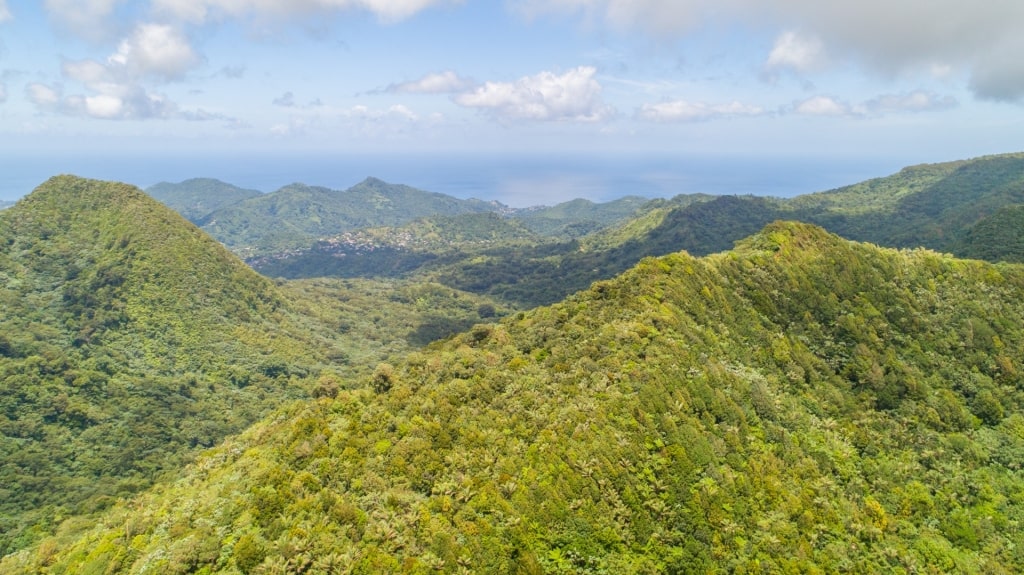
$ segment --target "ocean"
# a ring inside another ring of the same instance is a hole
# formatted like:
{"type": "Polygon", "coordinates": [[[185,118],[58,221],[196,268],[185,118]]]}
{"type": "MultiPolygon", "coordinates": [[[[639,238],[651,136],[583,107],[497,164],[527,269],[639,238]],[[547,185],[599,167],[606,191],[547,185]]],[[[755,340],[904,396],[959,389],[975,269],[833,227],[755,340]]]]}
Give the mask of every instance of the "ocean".
{"type": "Polygon", "coordinates": [[[149,157],[69,156],[7,157],[0,178],[0,199],[16,200],[53,175],[68,173],[93,178],[126,182],[145,188],[161,181],[176,182],[195,177],[212,177],[238,186],[268,192],[296,182],[343,190],[371,176],[385,181],[458,197],[500,201],[514,207],[554,204],[581,197],[599,202],[630,195],[654,198],[696,193],[787,197],[835,188],[896,172],[904,165],[890,158],[784,158],[742,157],[566,155],[560,157],[533,155],[498,156],[450,155],[247,155],[227,153],[149,157]]]}

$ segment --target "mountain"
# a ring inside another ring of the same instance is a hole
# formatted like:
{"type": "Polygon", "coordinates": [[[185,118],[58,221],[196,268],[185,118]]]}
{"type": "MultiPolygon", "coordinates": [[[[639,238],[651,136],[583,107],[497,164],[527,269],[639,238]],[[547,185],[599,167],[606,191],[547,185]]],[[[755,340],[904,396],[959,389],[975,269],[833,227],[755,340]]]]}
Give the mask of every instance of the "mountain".
{"type": "MultiPolygon", "coordinates": [[[[425,253],[393,272],[404,277],[431,277],[446,285],[493,297],[520,308],[553,303],[597,280],[606,279],[624,271],[644,257],[665,255],[682,249],[698,256],[729,249],[734,243],[777,219],[796,220],[816,224],[847,238],[895,247],[925,247],[962,256],[1009,261],[1024,260],[1024,253],[1015,239],[1014,207],[1024,205],[1024,154],[1007,154],[962,161],[907,167],[896,174],[829,191],[786,199],[749,196],[686,196],[649,202],[637,210],[633,218],[572,240],[542,241],[533,246],[493,246],[483,252],[469,251],[461,258],[433,258],[425,253]]],[[[309,273],[334,273],[357,276],[362,269],[347,269],[348,262],[342,260],[318,272],[318,267],[305,261],[306,253],[298,252],[277,263],[274,273],[286,277],[299,277],[309,273]]],[[[378,268],[375,273],[390,273],[392,268],[378,268]]]]}
{"type": "Polygon", "coordinates": [[[629,218],[648,204],[652,200],[636,196],[626,196],[607,202],[597,203],[584,199],[578,199],[548,207],[546,206],[516,210],[510,214],[522,223],[528,229],[540,235],[572,238],[584,236],[629,218]]]}
{"type": "Polygon", "coordinates": [[[1024,263],[1024,204],[1002,206],[991,214],[976,222],[953,247],[951,251],[967,257],[992,261],[1000,261],[1024,263]]]}
{"type": "Polygon", "coordinates": [[[346,190],[332,190],[328,188],[294,184],[274,192],[240,202],[211,213],[201,223],[202,228],[237,253],[247,257],[308,247],[318,240],[365,227],[399,226],[425,216],[489,212],[499,210],[501,205],[477,200],[462,200],[442,194],[426,192],[407,186],[389,184],[374,178],[368,179],[346,190]]]}
{"type": "Polygon", "coordinates": [[[531,231],[516,219],[504,217],[492,212],[437,216],[422,218],[400,227],[363,228],[319,240],[310,248],[250,258],[246,262],[264,275],[271,277],[400,277],[404,274],[420,270],[432,262],[460,261],[469,256],[496,246],[508,249],[519,247],[529,248],[552,241],[531,231]]]}
{"type": "Polygon", "coordinates": [[[14,205],[16,203],[12,201],[10,201],[0,200],[0,210],[6,209],[14,205]]]}
{"type": "Polygon", "coordinates": [[[174,474],[201,449],[209,447],[290,400],[337,393],[384,361],[509,311],[485,298],[429,283],[323,280],[275,283],[258,275],[212,238],[134,187],[61,175],[48,181],[0,216],[0,536],[0,554],[20,548],[48,532],[65,517],[91,512],[174,474]]]}
{"type": "Polygon", "coordinates": [[[213,212],[248,199],[261,196],[262,192],[256,190],[244,189],[212,178],[195,178],[176,183],[162,182],[149,187],[145,190],[147,194],[175,210],[193,223],[200,223],[213,212]]]}
{"type": "Polygon", "coordinates": [[[115,497],[136,492],[190,459],[195,452],[241,430],[282,402],[308,396],[315,376],[323,370],[328,346],[307,323],[300,322],[278,289],[177,214],[131,186],[64,176],[53,177],[0,216],[0,479],[0,552],[19,546],[67,515],[104,507],[115,497]]]}
{"type": "Polygon", "coordinates": [[[3,573],[292,573],[467,572],[510,573],[907,572],[1010,573],[1024,570],[1021,457],[1023,453],[1024,267],[961,260],[922,249],[900,251],[851,242],[806,224],[773,223],[729,251],[697,259],[684,253],[646,259],[626,273],[555,304],[486,325],[376,370],[362,389],[288,408],[203,455],[182,478],[115,506],[95,523],[67,521],[55,537],[0,562],[3,573]]]}

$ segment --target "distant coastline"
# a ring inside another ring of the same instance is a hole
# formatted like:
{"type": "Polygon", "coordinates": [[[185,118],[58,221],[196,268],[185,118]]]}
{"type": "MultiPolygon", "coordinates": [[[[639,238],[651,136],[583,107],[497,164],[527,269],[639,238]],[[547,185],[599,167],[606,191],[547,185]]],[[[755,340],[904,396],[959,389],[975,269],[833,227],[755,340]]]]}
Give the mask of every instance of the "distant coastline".
{"type": "Polygon", "coordinates": [[[11,163],[0,178],[0,200],[16,200],[55,174],[68,173],[86,177],[127,182],[144,188],[162,181],[176,182],[195,177],[211,177],[242,187],[271,192],[294,181],[343,190],[369,176],[461,198],[496,200],[515,207],[547,205],[582,197],[600,203],[630,194],[652,198],[694,193],[753,195],[787,197],[829,189],[891,174],[906,164],[897,159],[702,157],[575,155],[560,157],[543,156],[399,155],[304,155],[282,156],[227,154],[190,157],[176,156],[153,158],[25,157],[11,163]]]}

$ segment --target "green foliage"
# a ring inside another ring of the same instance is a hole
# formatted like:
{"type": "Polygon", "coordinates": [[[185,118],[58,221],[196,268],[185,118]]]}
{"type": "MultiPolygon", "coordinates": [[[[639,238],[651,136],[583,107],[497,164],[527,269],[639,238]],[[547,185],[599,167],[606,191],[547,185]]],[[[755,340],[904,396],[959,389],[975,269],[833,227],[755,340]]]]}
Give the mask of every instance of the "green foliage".
{"type": "Polygon", "coordinates": [[[176,183],[161,182],[146,189],[147,194],[178,212],[191,222],[201,225],[214,212],[245,200],[263,195],[259,191],[240,188],[215,179],[205,178],[195,178],[176,183]]]}
{"type": "Polygon", "coordinates": [[[0,553],[29,543],[68,516],[105,508],[114,498],[132,494],[185,464],[196,453],[241,430],[283,402],[308,396],[312,377],[325,369],[329,334],[312,330],[271,282],[255,274],[222,247],[174,213],[130,186],[64,176],[51,179],[0,217],[0,463],[0,553]]]}
{"type": "Polygon", "coordinates": [[[278,254],[295,249],[307,248],[318,240],[361,228],[387,226],[398,226],[426,216],[490,212],[497,208],[494,204],[477,200],[461,200],[446,195],[426,192],[406,186],[389,184],[374,178],[370,178],[344,191],[293,183],[277,191],[239,202],[210,213],[202,222],[203,229],[241,256],[249,257],[268,254],[278,254]]]}
{"type": "Polygon", "coordinates": [[[727,252],[698,259],[682,253],[644,260],[619,278],[600,282],[556,305],[517,314],[381,365],[356,389],[341,389],[334,398],[292,405],[201,456],[181,478],[114,506],[94,523],[67,521],[52,539],[2,559],[2,572],[211,573],[290,573],[467,572],[578,573],[839,572],[1008,573],[1024,571],[1022,515],[1024,428],[1021,364],[1024,359],[1024,267],[959,260],[921,249],[899,251],[850,242],[804,224],[773,223],[727,252]]]}

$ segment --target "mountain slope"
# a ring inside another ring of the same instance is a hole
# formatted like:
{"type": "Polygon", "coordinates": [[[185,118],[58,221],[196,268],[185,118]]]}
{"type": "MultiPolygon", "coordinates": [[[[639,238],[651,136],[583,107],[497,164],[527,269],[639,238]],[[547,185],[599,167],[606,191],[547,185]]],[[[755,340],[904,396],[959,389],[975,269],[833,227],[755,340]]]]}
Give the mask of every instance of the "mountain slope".
{"type": "Polygon", "coordinates": [[[95,528],[69,521],[56,538],[0,562],[3,572],[230,573],[520,572],[525,573],[887,572],[1008,573],[1024,569],[1021,455],[1024,451],[1024,397],[1020,372],[1024,343],[1024,268],[958,260],[921,250],[903,252],[848,242],[808,225],[776,223],[723,254],[697,259],[681,253],[642,261],[635,269],[553,306],[517,315],[377,370],[366,389],[291,408],[205,455],[182,480],[112,509],[95,528]]]}
{"type": "Polygon", "coordinates": [[[477,200],[461,200],[443,194],[426,192],[406,186],[389,184],[374,178],[369,178],[347,190],[332,190],[327,188],[293,184],[275,192],[241,202],[210,214],[202,223],[203,229],[236,252],[246,256],[281,252],[291,249],[308,247],[318,240],[359,228],[402,225],[420,217],[496,211],[499,205],[477,200]]]}
{"type": "Polygon", "coordinates": [[[303,379],[320,371],[326,343],[297,319],[278,289],[180,216],[131,186],[63,176],[52,178],[0,216],[0,486],[0,550],[9,550],[44,532],[49,522],[108,504],[110,496],[132,493],[186,462],[197,449],[217,443],[290,398],[306,397],[311,384],[303,379]]]}
{"type": "Polygon", "coordinates": [[[261,191],[245,189],[211,178],[195,178],[176,183],[162,182],[149,187],[145,190],[147,194],[175,210],[191,222],[198,224],[213,212],[248,199],[263,195],[261,191]]]}

